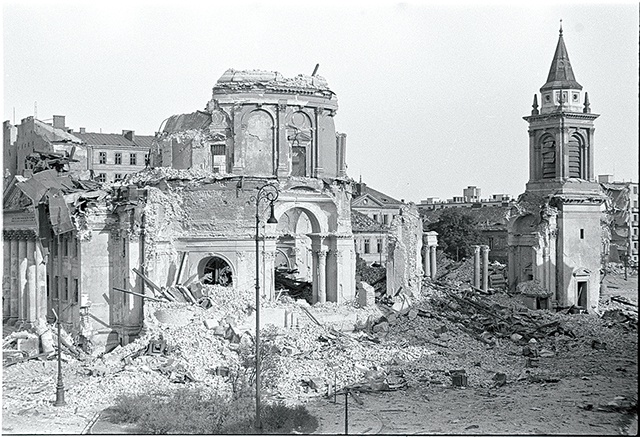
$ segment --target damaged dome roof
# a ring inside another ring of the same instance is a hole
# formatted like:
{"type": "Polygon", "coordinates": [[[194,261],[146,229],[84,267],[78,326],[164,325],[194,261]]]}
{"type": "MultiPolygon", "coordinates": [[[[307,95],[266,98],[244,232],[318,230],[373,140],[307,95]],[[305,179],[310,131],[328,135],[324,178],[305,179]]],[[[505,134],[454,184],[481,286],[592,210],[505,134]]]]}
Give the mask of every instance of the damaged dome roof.
{"type": "Polygon", "coordinates": [[[280,73],[275,71],[257,70],[241,70],[229,69],[220,77],[213,89],[231,89],[235,90],[261,88],[275,91],[312,92],[324,91],[333,94],[329,88],[327,82],[323,77],[300,74],[292,78],[286,78],[280,73]]]}

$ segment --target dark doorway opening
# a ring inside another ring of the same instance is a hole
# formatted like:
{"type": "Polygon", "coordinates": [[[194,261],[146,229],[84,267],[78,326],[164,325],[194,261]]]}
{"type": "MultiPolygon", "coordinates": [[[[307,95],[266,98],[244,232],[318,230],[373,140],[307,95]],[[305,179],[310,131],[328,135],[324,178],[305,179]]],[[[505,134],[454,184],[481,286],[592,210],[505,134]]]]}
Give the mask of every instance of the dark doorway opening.
{"type": "Polygon", "coordinates": [[[200,281],[205,284],[214,285],[231,286],[233,283],[233,274],[230,266],[224,259],[213,256],[204,267],[203,276],[200,281]]]}
{"type": "Polygon", "coordinates": [[[577,283],[578,299],[578,304],[581,308],[586,309],[587,307],[587,293],[588,289],[587,282],[585,281],[580,281],[577,283]]]}

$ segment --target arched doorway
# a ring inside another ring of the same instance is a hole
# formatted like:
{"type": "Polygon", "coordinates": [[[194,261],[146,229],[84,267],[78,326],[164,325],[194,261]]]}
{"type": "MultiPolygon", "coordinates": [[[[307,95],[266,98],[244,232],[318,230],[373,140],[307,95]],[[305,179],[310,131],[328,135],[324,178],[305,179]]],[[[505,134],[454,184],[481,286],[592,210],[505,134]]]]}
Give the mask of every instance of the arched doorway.
{"type": "Polygon", "coordinates": [[[233,285],[233,272],[228,262],[222,258],[217,256],[213,256],[207,259],[200,279],[202,283],[210,285],[216,285],[229,286],[233,285]]]}

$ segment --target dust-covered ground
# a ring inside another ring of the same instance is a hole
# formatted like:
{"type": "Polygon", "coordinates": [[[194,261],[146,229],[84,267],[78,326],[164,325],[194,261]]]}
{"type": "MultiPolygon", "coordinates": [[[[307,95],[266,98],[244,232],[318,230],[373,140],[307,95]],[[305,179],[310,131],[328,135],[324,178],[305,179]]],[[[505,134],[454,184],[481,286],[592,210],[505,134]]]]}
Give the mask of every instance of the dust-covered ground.
{"type": "MultiPolygon", "coordinates": [[[[638,425],[634,415],[637,403],[637,276],[624,278],[617,274],[605,277],[606,290],[601,299],[600,314],[569,314],[525,310],[515,297],[502,292],[487,296],[468,293],[462,283],[426,284],[421,298],[414,299],[412,308],[394,312],[385,307],[361,309],[351,305],[324,304],[302,309],[301,302],[270,303],[271,309],[284,309],[297,317],[296,327],[268,329],[263,338],[268,347],[263,376],[266,400],[305,404],[321,423],[315,434],[342,434],[345,428],[345,391],[349,391],[348,420],[349,434],[586,434],[597,435],[636,434],[638,425]],[[357,331],[342,333],[331,325],[337,314],[356,319],[357,331]],[[454,370],[465,370],[466,388],[452,385],[454,370]],[[322,325],[316,324],[305,312],[309,311],[322,325]],[[340,393],[333,402],[334,383],[340,393]],[[531,349],[536,350],[537,360],[532,360],[531,349]]],[[[250,302],[252,293],[215,290],[218,300],[209,310],[188,304],[155,304],[147,306],[148,332],[137,341],[103,356],[74,357],[63,353],[66,406],[55,407],[56,360],[32,360],[3,367],[3,434],[79,434],[85,432],[135,432],[134,427],[102,427],[98,413],[114,403],[117,395],[174,390],[188,385],[226,394],[235,390],[228,376],[215,371],[223,366],[233,375],[251,376],[252,350],[250,302]],[[172,348],[165,354],[141,354],[151,341],[162,339],[172,348]]]]}

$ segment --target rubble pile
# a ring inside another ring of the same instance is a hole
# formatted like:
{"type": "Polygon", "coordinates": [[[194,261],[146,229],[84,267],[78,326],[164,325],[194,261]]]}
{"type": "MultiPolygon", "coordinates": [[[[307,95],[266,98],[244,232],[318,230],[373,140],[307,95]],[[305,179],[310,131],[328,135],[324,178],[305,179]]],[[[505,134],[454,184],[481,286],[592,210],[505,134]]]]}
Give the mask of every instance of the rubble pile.
{"type": "MultiPolygon", "coordinates": [[[[396,311],[383,305],[359,308],[354,301],[345,304],[327,303],[311,306],[303,300],[263,301],[263,314],[282,314],[286,321],[263,327],[261,335],[263,393],[269,399],[292,403],[303,402],[311,397],[351,391],[384,391],[433,386],[470,386],[488,388],[515,382],[557,382],[561,376],[548,374],[541,368],[562,368],[562,375],[584,375],[600,366],[598,360],[579,360],[585,356],[634,360],[635,353],[629,346],[637,343],[637,306],[635,323],[614,317],[583,314],[553,313],[547,310],[533,311],[506,293],[488,295],[462,289],[454,282],[429,281],[411,304],[396,311]]],[[[208,308],[186,302],[145,301],[145,325],[140,337],[131,343],[99,356],[75,355],[67,347],[63,351],[64,380],[69,405],[109,405],[118,394],[173,390],[188,383],[223,395],[249,389],[255,375],[253,291],[201,284],[199,292],[212,298],[208,308]]],[[[5,366],[4,405],[14,411],[48,404],[55,392],[55,361],[49,355],[5,366]],[[30,379],[29,390],[21,382],[25,374],[30,379]]],[[[5,337],[5,349],[23,340],[24,348],[38,336],[17,332],[5,337]]]]}
{"type": "Polygon", "coordinates": [[[448,260],[449,263],[443,262],[442,270],[439,265],[439,270],[438,279],[446,279],[450,281],[457,282],[468,283],[472,282],[474,273],[473,257],[470,257],[458,262],[448,260]]]}

